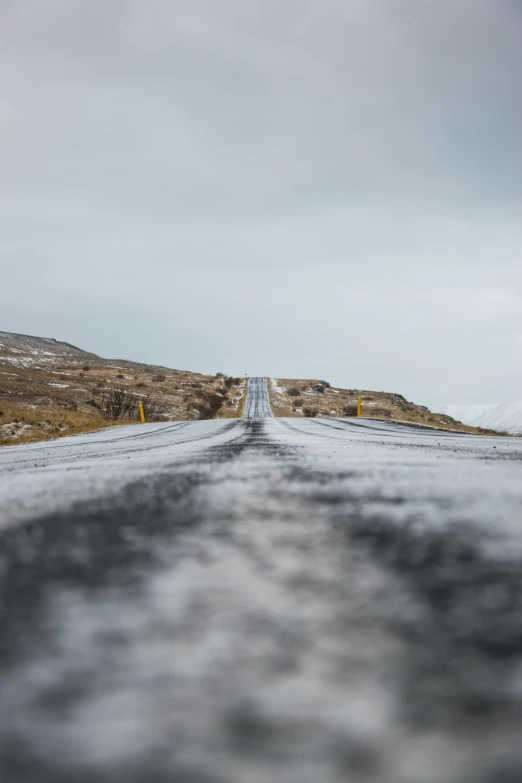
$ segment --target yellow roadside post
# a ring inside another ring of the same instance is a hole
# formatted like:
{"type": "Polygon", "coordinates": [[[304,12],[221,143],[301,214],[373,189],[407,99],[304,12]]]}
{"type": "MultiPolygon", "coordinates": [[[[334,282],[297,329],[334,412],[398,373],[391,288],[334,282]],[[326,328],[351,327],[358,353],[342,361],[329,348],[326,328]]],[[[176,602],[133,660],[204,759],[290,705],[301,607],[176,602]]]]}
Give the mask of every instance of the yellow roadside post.
{"type": "Polygon", "coordinates": [[[362,403],[362,399],[360,396],[357,401],[357,416],[360,417],[361,417],[362,413],[361,412],[362,403]]]}
{"type": "Polygon", "coordinates": [[[139,402],[139,410],[140,414],[141,422],[144,423],[146,422],[144,408],[143,403],[140,399],[139,402]]]}

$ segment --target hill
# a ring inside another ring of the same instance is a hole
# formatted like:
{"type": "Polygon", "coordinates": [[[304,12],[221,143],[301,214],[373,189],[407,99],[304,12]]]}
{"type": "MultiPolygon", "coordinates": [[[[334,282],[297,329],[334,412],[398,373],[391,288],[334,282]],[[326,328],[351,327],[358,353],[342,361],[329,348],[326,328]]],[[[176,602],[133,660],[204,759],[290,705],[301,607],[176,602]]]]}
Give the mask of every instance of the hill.
{"type": "MultiPolygon", "coordinates": [[[[138,400],[143,401],[148,421],[169,421],[236,417],[241,415],[246,395],[247,380],[227,377],[220,373],[214,376],[120,359],[106,359],[70,344],[53,339],[0,331],[0,445],[17,443],[63,436],[121,423],[139,420],[138,400]]],[[[426,407],[409,402],[400,394],[365,390],[333,388],[324,380],[270,379],[268,385],[271,406],[276,416],[344,417],[356,415],[357,398],[362,396],[364,417],[391,419],[468,432],[488,432],[482,429],[466,426],[446,414],[433,413],[426,407]]]]}
{"type": "Polygon", "coordinates": [[[73,434],[114,424],[107,407],[118,391],[123,390],[126,406],[122,421],[139,420],[138,400],[142,400],[147,410],[148,420],[191,420],[201,418],[238,416],[241,412],[246,389],[246,379],[228,379],[221,375],[215,376],[118,359],[106,359],[65,342],[52,339],[0,331],[0,444],[15,443],[73,434]]]}
{"type": "Polygon", "coordinates": [[[367,418],[402,421],[433,427],[480,434],[492,434],[490,430],[478,427],[466,425],[447,414],[430,411],[427,407],[407,401],[402,394],[358,389],[345,389],[332,387],[329,383],[321,380],[269,379],[268,386],[271,405],[276,416],[292,416],[351,417],[357,415],[357,399],[362,398],[362,415],[367,418]]]}

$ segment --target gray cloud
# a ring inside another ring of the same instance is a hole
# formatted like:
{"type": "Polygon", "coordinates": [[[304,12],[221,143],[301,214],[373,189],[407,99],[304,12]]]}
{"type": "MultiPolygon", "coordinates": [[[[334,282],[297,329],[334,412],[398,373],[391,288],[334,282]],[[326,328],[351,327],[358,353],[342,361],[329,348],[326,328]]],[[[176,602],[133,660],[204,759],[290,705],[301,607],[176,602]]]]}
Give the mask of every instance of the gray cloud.
{"type": "Polygon", "coordinates": [[[98,351],[202,370],[328,377],[333,383],[399,390],[421,402],[499,402],[520,397],[522,332],[522,168],[521,7],[507,0],[327,0],[323,2],[175,0],[18,0],[0,3],[0,199],[3,272],[0,299],[3,328],[57,336],[98,351]]]}

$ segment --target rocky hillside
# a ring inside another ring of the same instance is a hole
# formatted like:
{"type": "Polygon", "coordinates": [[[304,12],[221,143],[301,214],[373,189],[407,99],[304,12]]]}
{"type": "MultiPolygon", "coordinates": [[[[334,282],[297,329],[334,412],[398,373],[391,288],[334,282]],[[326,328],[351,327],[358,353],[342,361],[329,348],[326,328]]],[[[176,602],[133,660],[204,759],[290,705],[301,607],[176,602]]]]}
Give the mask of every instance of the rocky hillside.
{"type": "Polygon", "coordinates": [[[126,422],[139,419],[138,400],[143,400],[149,420],[189,420],[201,418],[230,417],[240,415],[245,396],[246,379],[227,379],[224,375],[213,376],[124,360],[105,359],[69,344],[52,339],[0,332],[0,444],[15,443],[70,434],[109,425],[119,420],[126,422]],[[115,413],[114,403],[118,396],[124,403],[115,413]]]}
{"type": "Polygon", "coordinates": [[[483,434],[493,434],[488,430],[467,426],[447,415],[431,412],[427,407],[407,401],[401,394],[357,389],[334,388],[325,380],[268,379],[268,388],[272,408],[276,416],[341,417],[353,417],[357,415],[357,400],[362,397],[362,413],[364,417],[412,422],[429,426],[483,434]]]}

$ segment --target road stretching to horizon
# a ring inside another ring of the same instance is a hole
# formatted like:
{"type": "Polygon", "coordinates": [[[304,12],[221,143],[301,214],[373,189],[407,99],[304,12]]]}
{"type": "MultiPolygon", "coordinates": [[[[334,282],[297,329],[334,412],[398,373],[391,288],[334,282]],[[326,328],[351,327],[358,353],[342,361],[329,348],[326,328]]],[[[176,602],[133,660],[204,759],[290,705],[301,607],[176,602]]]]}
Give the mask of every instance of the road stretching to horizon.
{"type": "Polygon", "coordinates": [[[460,783],[520,783],[522,772],[522,440],[515,438],[473,436],[368,419],[272,418],[264,378],[251,379],[243,419],[133,425],[57,440],[0,449],[0,777],[3,783],[460,783]]]}
{"type": "Polygon", "coordinates": [[[268,418],[272,417],[272,413],[268,396],[266,378],[254,377],[249,380],[247,398],[244,409],[243,418],[253,419],[254,418],[268,418]]]}

